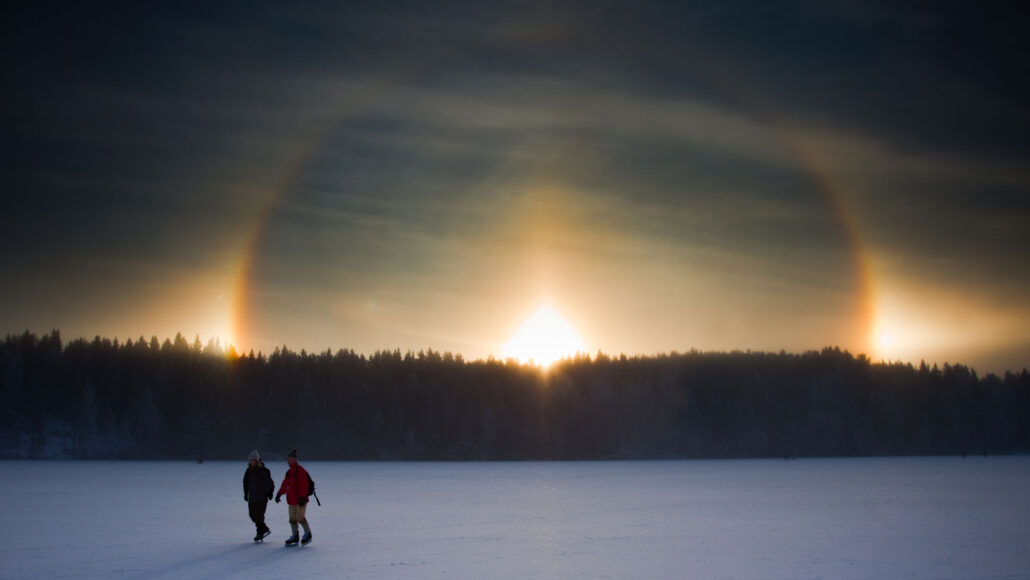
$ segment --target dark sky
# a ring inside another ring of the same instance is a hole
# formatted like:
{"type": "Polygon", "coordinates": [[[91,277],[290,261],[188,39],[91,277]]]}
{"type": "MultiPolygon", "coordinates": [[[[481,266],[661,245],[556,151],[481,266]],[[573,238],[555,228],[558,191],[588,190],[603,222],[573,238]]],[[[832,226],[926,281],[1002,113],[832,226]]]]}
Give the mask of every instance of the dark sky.
{"type": "Polygon", "coordinates": [[[0,331],[129,338],[182,334],[267,352],[279,345],[316,350],[437,349],[477,358],[498,354],[525,317],[547,304],[575,329],[590,352],[641,354],[697,349],[808,350],[834,344],[878,359],[965,363],[985,373],[1030,366],[1030,91],[1026,10],[1021,3],[811,1],[788,2],[324,3],[169,3],[24,3],[6,12],[3,27],[3,196],[0,208],[0,331]]]}

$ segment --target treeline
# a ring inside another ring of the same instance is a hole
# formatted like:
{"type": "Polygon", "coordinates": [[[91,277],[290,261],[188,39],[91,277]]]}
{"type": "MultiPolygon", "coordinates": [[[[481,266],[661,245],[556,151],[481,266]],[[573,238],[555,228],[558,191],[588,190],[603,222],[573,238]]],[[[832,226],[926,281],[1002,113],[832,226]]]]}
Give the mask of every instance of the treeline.
{"type": "Polygon", "coordinates": [[[691,352],[648,357],[582,357],[557,363],[547,373],[508,361],[467,361],[450,353],[382,351],[368,357],[346,350],[311,353],[280,348],[270,355],[225,353],[219,345],[185,340],[76,340],[64,345],[57,330],[40,338],[30,333],[7,336],[0,348],[0,458],[115,458],[240,459],[255,447],[271,457],[297,447],[310,459],[476,460],[766,457],[1024,453],[1030,451],[1030,372],[980,376],[963,365],[878,364],[835,348],[801,354],[691,352]]]}

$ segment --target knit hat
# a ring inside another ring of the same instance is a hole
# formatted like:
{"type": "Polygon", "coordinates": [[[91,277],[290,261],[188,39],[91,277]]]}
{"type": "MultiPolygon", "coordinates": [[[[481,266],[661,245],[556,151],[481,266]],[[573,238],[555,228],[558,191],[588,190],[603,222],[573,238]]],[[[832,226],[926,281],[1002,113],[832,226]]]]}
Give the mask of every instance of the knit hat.
{"type": "Polygon", "coordinates": [[[254,449],[250,454],[248,459],[251,460],[255,460],[260,461],[260,456],[258,450],[254,449]]]}
{"type": "Polygon", "coordinates": [[[292,449],[288,455],[288,457],[298,458],[297,457],[297,453],[296,449],[292,449]]]}

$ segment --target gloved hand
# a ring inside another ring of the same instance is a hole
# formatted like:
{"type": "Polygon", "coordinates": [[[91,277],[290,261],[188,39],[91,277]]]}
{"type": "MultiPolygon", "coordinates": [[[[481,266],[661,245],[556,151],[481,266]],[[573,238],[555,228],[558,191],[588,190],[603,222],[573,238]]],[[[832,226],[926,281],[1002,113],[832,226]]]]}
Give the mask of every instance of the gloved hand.
{"type": "Polygon", "coordinates": [[[302,507],[306,505],[307,501],[307,499],[305,498],[300,498],[298,501],[298,505],[302,507]]]}
{"type": "Polygon", "coordinates": [[[271,500],[273,499],[273,495],[270,493],[269,493],[266,498],[267,500],[271,500]]]}
{"type": "Polygon", "coordinates": [[[275,497],[275,501],[276,503],[280,503],[280,501],[281,495],[276,495],[275,497]]]}
{"type": "Polygon", "coordinates": [[[244,499],[245,501],[249,501],[249,496],[246,492],[244,495],[244,499]]]}

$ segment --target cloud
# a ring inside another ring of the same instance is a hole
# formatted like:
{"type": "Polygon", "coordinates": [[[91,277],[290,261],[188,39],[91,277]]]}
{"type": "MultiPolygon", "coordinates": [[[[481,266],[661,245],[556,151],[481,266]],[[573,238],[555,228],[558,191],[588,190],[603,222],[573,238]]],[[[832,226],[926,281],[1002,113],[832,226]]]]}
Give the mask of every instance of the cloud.
{"type": "Polygon", "coordinates": [[[436,7],[364,4],[232,7],[69,7],[60,20],[24,8],[4,45],[13,48],[4,136],[17,147],[3,163],[12,192],[0,205],[4,265],[23,273],[25,286],[62,278],[69,287],[93,294],[87,275],[74,264],[97,264],[115,285],[213,278],[249,250],[258,231],[255,296],[272,310],[266,337],[310,335],[323,342],[437,339],[453,344],[493,345],[486,320],[498,328],[546,291],[599,336],[627,338],[615,348],[661,350],[663,345],[810,346],[848,338],[832,319],[851,308],[855,243],[868,251],[877,275],[978,297],[985,312],[1016,313],[1030,281],[1023,268],[1027,246],[1026,81],[1016,73],[1023,44],[1011,7],[929,9],[878,2],[855,4],[797,1],[786,5],[570,4],[511,7],[468,2],[436,7]]]}

